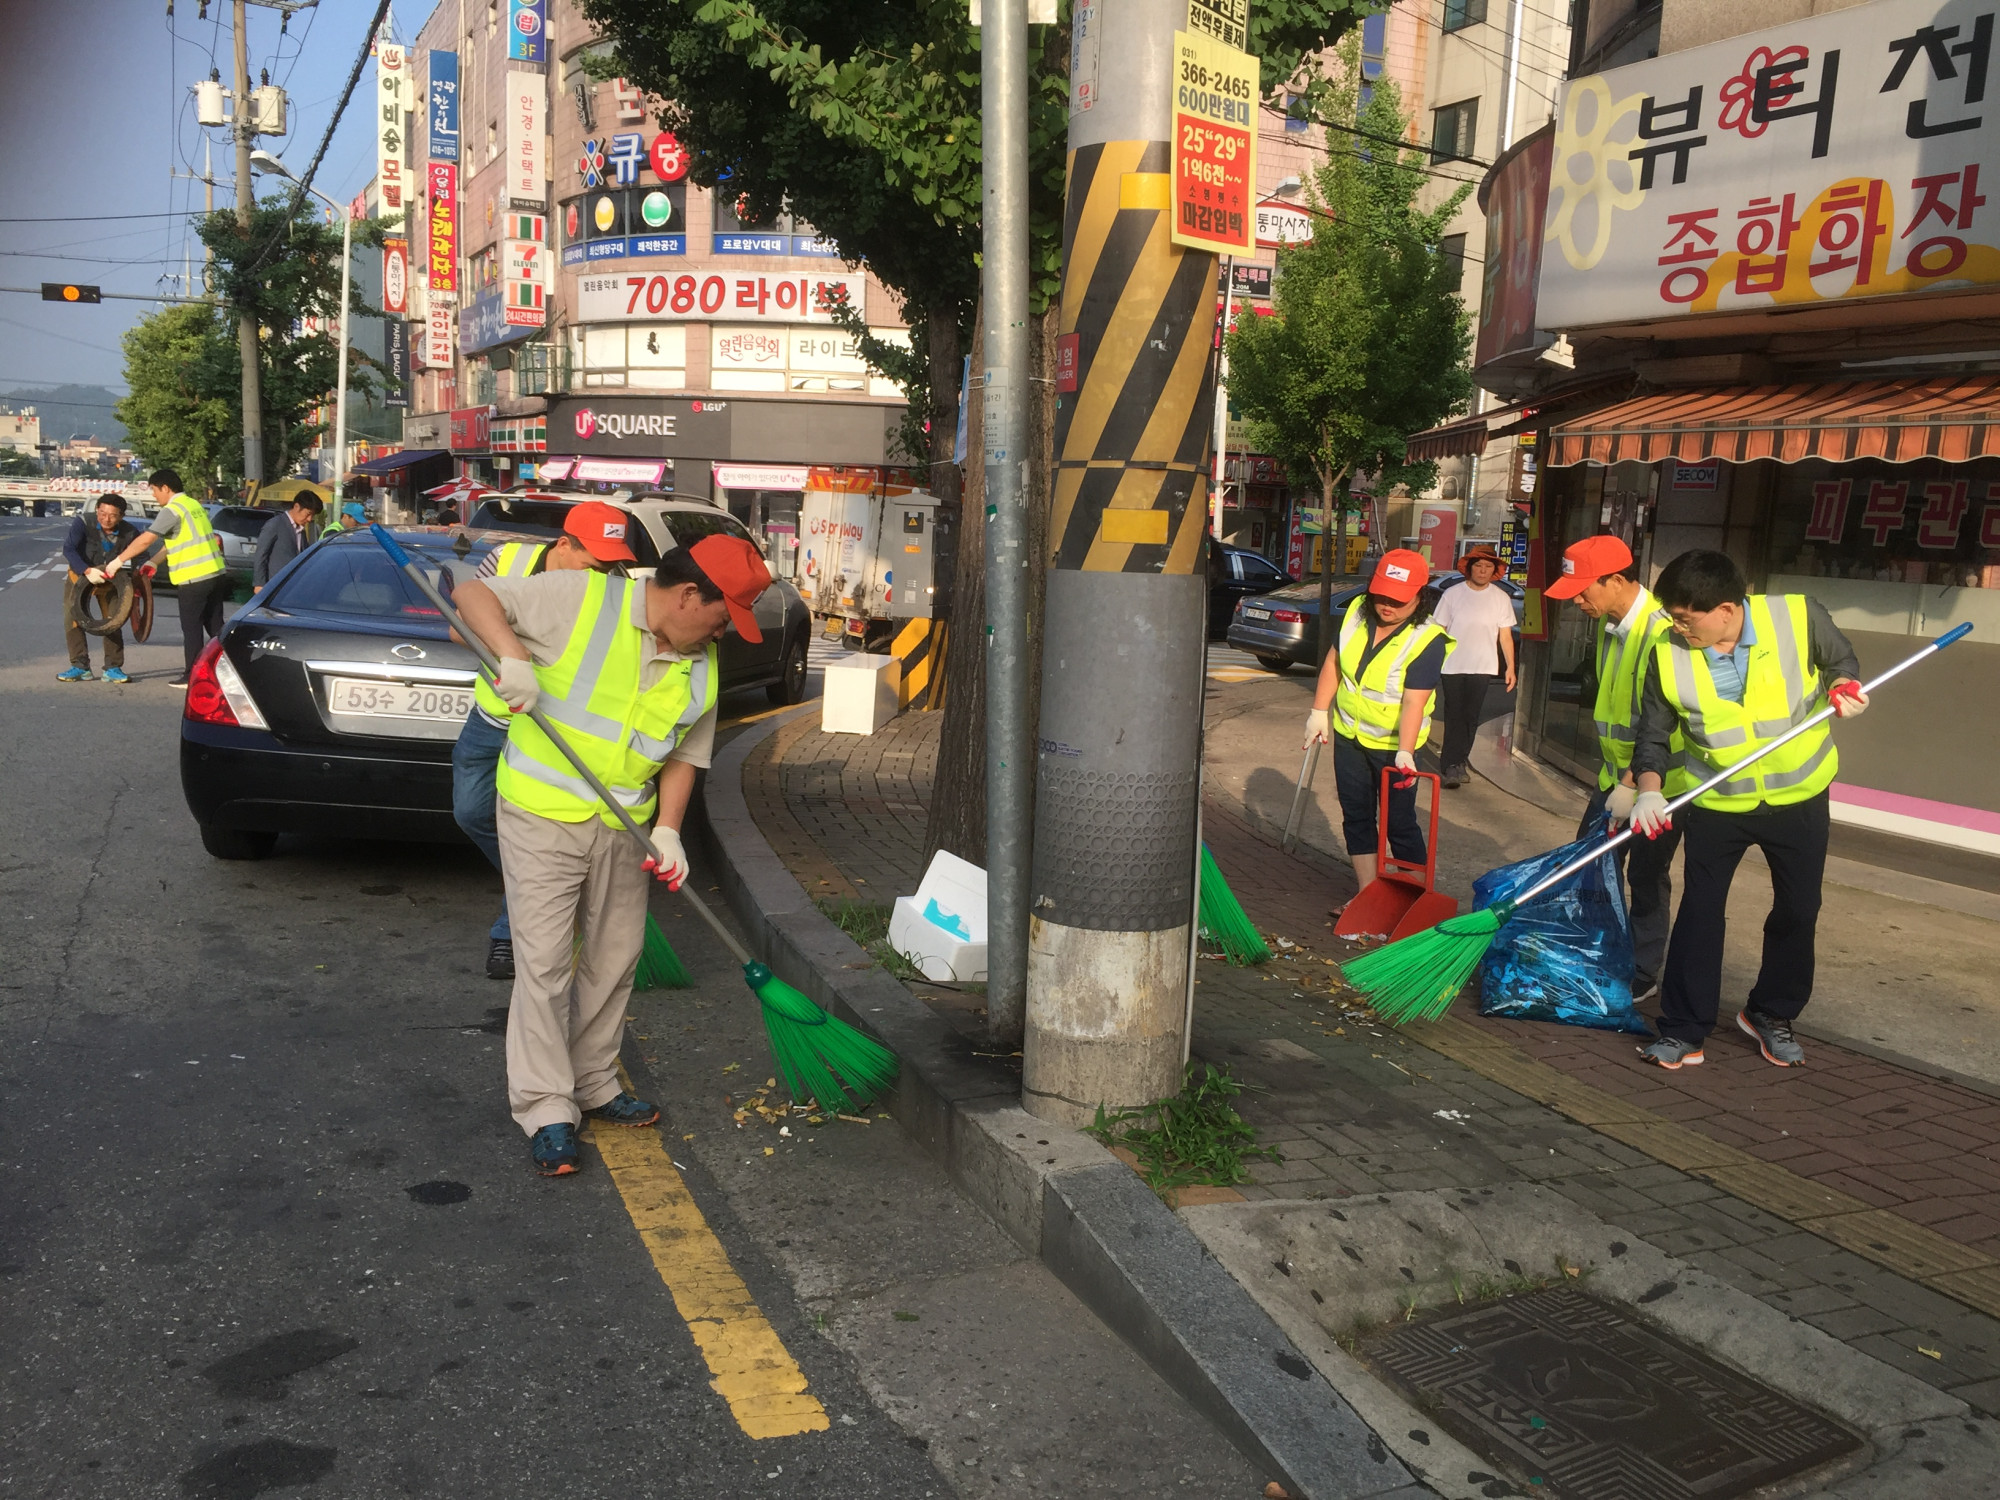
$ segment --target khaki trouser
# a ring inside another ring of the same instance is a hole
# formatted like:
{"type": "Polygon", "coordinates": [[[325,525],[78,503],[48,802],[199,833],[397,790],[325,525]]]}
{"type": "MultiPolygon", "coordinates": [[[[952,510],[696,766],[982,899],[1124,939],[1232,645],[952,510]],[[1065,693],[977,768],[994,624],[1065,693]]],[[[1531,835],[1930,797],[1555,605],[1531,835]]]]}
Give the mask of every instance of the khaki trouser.
{"type": "MultiPolygon", "coordinates": [[[[65,634],[70,664],[88,669],[90,665],[89,644],[90,636],[76,623],[65,617],[65,634]]],[[[124,665],[124,642],[122,629],[101,636],[103,661],[106,668],[122,669],[124,665]]],[[[67,571],[67,579],[73,582],[79,576],[72,571],[67,571]]]]}
{"type": "Polygon", "coordinates": [[[644,932],[649,878],[641,866],[642,854],[629,835],[594,818],[568,824],[531,814],[501,797],[496,799],[496,820],[516,966],[506,1040],[509,1108],[526,1134],[553,1123],[581,1123],[582,1111],[600,1106],[621,1092],[615,1062],[644,932]]]}

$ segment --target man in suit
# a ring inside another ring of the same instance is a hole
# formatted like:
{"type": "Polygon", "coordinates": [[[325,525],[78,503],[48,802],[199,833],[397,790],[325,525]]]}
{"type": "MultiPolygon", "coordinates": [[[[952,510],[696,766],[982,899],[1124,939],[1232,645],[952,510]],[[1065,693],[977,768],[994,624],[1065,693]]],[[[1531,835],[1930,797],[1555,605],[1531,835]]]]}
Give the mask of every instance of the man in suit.
{"type": "Polygon", "coordinates": [[[315,539],[314,529],[324,507],[318,497],[307,491],[300,491],[284,513],[267,524],[258,536],[253,565],[253,592],[259,592],[291,561],[315,539]]]}

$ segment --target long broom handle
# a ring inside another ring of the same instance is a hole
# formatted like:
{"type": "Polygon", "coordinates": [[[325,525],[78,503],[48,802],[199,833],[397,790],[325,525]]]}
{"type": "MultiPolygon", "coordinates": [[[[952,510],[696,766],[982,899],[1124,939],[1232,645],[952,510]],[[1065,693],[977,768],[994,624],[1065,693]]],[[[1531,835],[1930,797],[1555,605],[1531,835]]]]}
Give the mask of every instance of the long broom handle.
{"type": "Polygon", "coordinates": [[[1306,796],[1310,788],[1316,770],[1321,741],[1316,739],[1307,745],[1302,763],[1297,787],[1281,844],[1281,850],[1289,854],[1297,844],[1297,828],[1306,796]]]}
{"type": "MultiPolygon", "coordinates": [[[[1716,773],[1707,780],[1669,801],[1665,810],[1669,814],[1695,800],[1700,795],[1740,773],[1745,768],[1836,715],[1834,707],[1829,705],[1751,754],[1716,773]]],[[[1583,869],[1633,837],[1635,829],[1630,825],[1575,859],[1506,904],[1516,909],[1583,869]]],[[[1966,636],[1974,629],[1970,622],[1957,625],[1922,649],[1861,686],[1861,692],[1871,695],[1876,688],[1966,636]]]]}
{"type": "MultiPolygon", "coordinates": [[[[497,683],[499,664],[495,656],[384,527],[377,523],[369,529],[410,581],[438,608],[449,626],[474,650],[489,681],[497,683]]],[[[557,747],[598,798],[617,816],[621,823],[657,865],[664,865],[660,853],[649,837],[568,742],[559,729],[538,706],[528,711],[530,717],[557,747]]],[[[707,923],[739,963],[747,966],[753,959],[684,878],[678,892],[707,923]]]]}

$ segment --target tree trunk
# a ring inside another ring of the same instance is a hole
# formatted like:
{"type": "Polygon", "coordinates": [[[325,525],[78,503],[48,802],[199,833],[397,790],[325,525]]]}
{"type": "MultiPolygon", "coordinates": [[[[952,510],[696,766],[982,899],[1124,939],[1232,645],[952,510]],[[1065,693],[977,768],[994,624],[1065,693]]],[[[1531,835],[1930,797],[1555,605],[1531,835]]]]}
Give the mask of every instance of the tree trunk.
{"type": "MultiPolygon", "coordinates": [[[[941,848],[982,867],[985,863],[985,753],[984,720],[986,666],[984,589],[985,478],[980,456],[983,450],[983,391],[977,377],[967,386],[967,452],[950,596],[950,632],[946,644],[943,720],[926,835],[925,864],[941,848]]],[[[983,369],[983,336],[975,316],[971,366],[975,373],[983,369]]]]}

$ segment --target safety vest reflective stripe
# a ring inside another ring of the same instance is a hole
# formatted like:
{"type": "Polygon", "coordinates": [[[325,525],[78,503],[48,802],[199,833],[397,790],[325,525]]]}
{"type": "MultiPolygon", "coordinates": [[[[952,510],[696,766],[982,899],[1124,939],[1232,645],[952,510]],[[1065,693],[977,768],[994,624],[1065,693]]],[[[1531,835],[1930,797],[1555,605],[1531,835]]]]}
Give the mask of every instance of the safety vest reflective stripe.
{"type": "MultiPolygon", "coordinates": [[[[1656,648],[1663,690],[1684,720],[1691,776],[1723,770],[1812,717],[1826,702],[1817,672],[1809,674],[1810,632],[1803,595],[1751,596],[1746,602],[1746,617],[1753,634],[1740,704],[1719,693],[1706,654],[1667,639],[1656,648]]],[[[1782,805],[1804,800],[1827,787],[1838,772],[1838,755],[1827,725],[1822,724],[1698,797],[1698,805],[1724,811],[1746,811],[1760,804],[1782,805]]]]}
{"type": "MultiPolygon", "coordinates": [[[[493,555],[494,567],[486,576],[508,578],[531,576],[549,544],[514,542],[502,545],[493,555]]],[[[475,701],[492,719],[503,724],[508,721],[511,712],[482,673],[474,684],[475,701]]]]}
{"type": "Polygon", "coordinates": [[[166,545],[164,556],[169,582],[175,585],[199,582],[222,573],[224,568],[219,545],[204,509],[184,493],[178,493],[167,502],[167,508],[180,517],[180,524],[166,545]]]}
{"type": "MultiPolygon", "coordinates": [[[[599,800],[590,785],[580,777],[543,764],[516,746],[511,736],[502,751],[503,762],[509,769],[543,784],[563,791],[578,799],[595,805],[599,800]]],[[[606,785],[614,799],[629,810],[644,806],[653,800],[653,788],[649,786],[634,788],[606,785]]]]}
{"type": "MultiPolygon", "coordinates": [[[[1605,791],[1619,782],[1633,760],[1644,688],[1654,650],[1670,629],[1671,622],[1647,590],[1641,590],[1638,619],[1629,632],[1614,632],[1605,620],[1598,621],[1596,655],[1598,688],[1593,714],[1601,758],[1599,785],[1605,791]]],[[[1669,796],[1694,786],[1696,779],[1686,775],[1686,738],[1677,730],[1670,736],[1668,764],[1662,779],[1669,796]]]]}
{"type": "MultiPolygon", "coordinates": [[[[1341,732],[1372,749],[1397,749],[1406,669],[1435,639],[1450,639],[1437,623],[1431,620],[1408,630],[1395,649],[1377,653],[1363,669],[1361,661],[1374,627],[1365,615],[1366,596],[1352,602],[1342,622],[1337,648],[1341,673],[1333,713],[1341,732]]],[[[1417,744],[1429,737],[1434,691],[1427,702],[1417,744]]]]}

